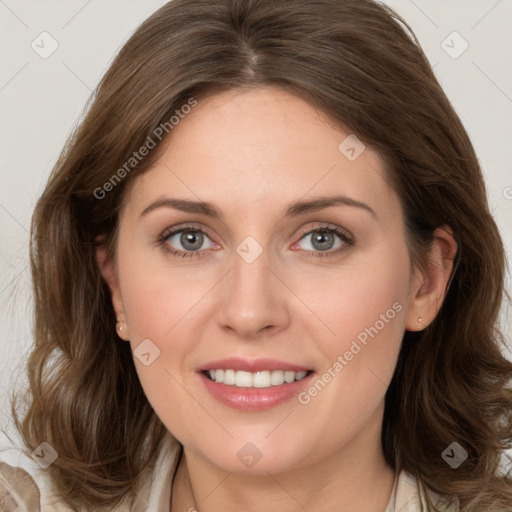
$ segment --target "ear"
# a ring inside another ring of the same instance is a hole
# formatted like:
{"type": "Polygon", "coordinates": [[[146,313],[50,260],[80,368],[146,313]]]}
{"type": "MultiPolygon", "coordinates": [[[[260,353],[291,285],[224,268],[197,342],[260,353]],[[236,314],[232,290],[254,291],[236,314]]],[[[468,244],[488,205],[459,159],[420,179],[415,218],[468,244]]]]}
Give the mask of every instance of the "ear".
{"type": "Polygon", "coordinates": [[[406,330],[411,331],[420,331],[433,321],[442,306],[453,269],[454,261],[457,251],[458,245],[454,238],[452,229],[445,225],[434,230],[434,237],[430,253],[425,266],[422,270],[417,269],[411,284],[411,298],[406,320],[406,330]]]}
{"type": "Polygon", "coordinates": [[[124,311],[124,306],[119,285],[119,280],[117,275],[114,261],[108,257],[106,247],[102,245],[96,248],[96,259],[101,273],[108,285],[111,293],[111,299],[117,320],[116,331],[119,337],[125,341],[129,341],[129,332],[124,311]]]}

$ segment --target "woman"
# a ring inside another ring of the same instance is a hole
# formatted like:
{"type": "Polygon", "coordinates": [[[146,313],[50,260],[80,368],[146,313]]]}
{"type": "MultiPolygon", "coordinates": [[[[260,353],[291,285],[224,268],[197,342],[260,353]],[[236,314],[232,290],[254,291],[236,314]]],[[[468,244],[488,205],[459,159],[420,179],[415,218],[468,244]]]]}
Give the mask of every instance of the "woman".
{"type": "Polygon", "coordinates": [[[512,511],[512,481],[497,471],[502,449],[509,447],[512,429],[510,380],[512,364],[500,354],[504,343],[496,322],[503,295],[504,251],[498,231],[488,208],[482,175],[471,143],[409,27],[393,11],[372,1],[172,0],[148,19],[127,42],[99,85],[86,117],[71,137],[33,214],[31,255],[35,297],[35,345],[28,364],[30,391],[27,414],[21,419],[12,405],[20,440],[4,437],[0,446],[4,500],[28,509],[28,489],[33,489],[42,510],[199,511],[278,509],[282,511],[512,511]],[[29,476],[23,485],[14,471],[29,476]]]}

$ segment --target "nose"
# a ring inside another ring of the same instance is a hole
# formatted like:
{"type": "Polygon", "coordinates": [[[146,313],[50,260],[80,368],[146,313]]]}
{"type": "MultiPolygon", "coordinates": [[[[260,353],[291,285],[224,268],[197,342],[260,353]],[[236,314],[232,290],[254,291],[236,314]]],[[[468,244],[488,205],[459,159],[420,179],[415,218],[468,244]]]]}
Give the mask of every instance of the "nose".
{"type": "Polygon", "coordinates": [[[237,335],[240,339],[251,340],[286,329],[290,321],[288,298],[290,292],[274,269],[270,267],[268,253],[264,250],[255,261],[249,263],[236,253],[234,255],[234,263],[232,269],[226,276],[222,285],[222,295],[217,312],[217,320],[222,329],[237,335]]]}

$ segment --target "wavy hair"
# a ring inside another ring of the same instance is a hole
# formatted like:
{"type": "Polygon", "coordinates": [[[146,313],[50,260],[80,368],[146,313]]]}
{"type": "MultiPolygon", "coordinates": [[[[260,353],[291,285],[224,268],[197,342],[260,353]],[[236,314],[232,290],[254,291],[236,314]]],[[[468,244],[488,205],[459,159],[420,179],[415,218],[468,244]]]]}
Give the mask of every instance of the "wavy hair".
{"type": "Polygon", "coordinates": [[[170,134],[169,118],[186,104],[229,89],[271,85],[301,97],[341,127],[346,127],[383,157],[389,179],[403,207],[412,262],[424,263],[436,227],[450,225],[459,248],[449,289],[436,319],[423,332],[406,332],[394,376],[386,394],[381,444],[388,464],[397,471],[406,470],[418,478],[423,487],[449,497],[457,496],[465,512],[512,510],[512,481],[498,471],[501,452],[512,444],[512,363],[503,356],[504,341],[497,320],[504,297],[505,254],[501,238],[488,206],[482,173],[469,136],[438,82],[412,30],[394,10],[371,0],[172,0],[143,22],[121,49],[89,101],[80,124],[72,131],[33,213],[30,251],[35,307],[34,344],[27,365],[30,392],[25,396],[13,395],[11,407],[17,428],[30,449],[47,440],[60,455],[48,470],[73,511],[82,504],[110,509],[131,494],[133,483],[154,458],[166,430],[149,403],[139,382],[129,344],[119,342],[108,286],[102,277],[95,256],[98,244],[105,244],[111,257],[115,254],[118,217],[128,185],[161,155],[166,137],[142,159],[119,171],[162,125],[170,134]],[[440,455],[455,440],[468,452],[468,459],[454,471],[440,455]],[[26,407],[22,418],[18,417],[16,402],[23,397],[26,407]]]}

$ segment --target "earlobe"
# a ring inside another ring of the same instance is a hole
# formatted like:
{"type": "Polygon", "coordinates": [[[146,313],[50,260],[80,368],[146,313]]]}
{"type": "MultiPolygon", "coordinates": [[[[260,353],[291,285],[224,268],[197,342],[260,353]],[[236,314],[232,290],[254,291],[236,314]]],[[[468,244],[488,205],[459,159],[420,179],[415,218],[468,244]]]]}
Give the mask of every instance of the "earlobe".
{"type": "Polygon", "coordinates": [[[116,323],[116,331],[119,337],[126,341],[128,341],[127,327],[125,322],[118,320],[116,323]]]}
{"type": "Polygon", "coordinates": [[[117,320],[116,325],[116,331],[119,337],[125,341],[129,341],[129,334],[128,327],[126,322],[119,282],[114,263],[111,258],[108,257],[106,247],[102,246],[96,249],[96,258],[100,271],[110,290],[112,304],[114,309],[117,320]]]}
{"type": "Polygon", "coordinates": [[[435,230],[431,250],[425,265],[422,270],[417,272],[411,288],[412,299],[407,317],[406,326],[407,331],[421,331],[432,322],[441,308],[454,270],[454,262],[458,249],[458,245],[454,238],[452,229],[448,226],[443,226],[435,230]]]}

